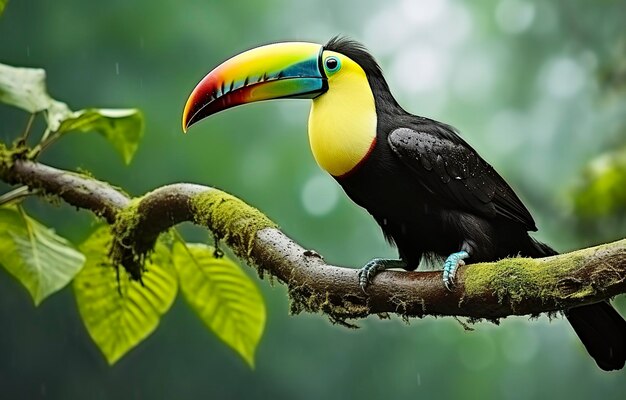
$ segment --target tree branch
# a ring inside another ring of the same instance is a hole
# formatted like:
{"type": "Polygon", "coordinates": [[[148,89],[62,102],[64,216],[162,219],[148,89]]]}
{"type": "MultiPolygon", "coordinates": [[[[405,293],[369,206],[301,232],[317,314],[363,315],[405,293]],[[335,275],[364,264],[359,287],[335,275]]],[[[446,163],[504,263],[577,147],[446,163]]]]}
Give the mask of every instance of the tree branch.
{"type": "Polygon", "coordinates": [[[28,186],[31,190],[40,189],[43,193],[55,196],[76,207],[89,210],[100,216],[104,217],[109,223],[113,223],[119,210],[125,208],[131,200],[125,194],[106,183],[88,177],[84,175],[58,169],[32,161],[18,159],[5,162],[0,159],[0,178],[10,184],[20,184],[28,186]]]}
{"type": "Polygon", "coordinates": [[[21,184],[59,198],[74,206],[90,210],[114,226],[116,238],[112,251],[113,259],[122,264],[135,278],[140,278],[142,257],[151,250],[160,233],[183,221],[190,221],[206,227],[227,244],[237,255],[256,267],[261,275],[268,273],[287,285],[292,299],[292,312],[324,312],[334,321],[340,322],[373,314],[397,313],[405,317],[432,315],[444,315],[494,319],[511,315],[537,314],[556,311],[579,305],[601,301],[626,291],[626,239],[609,244],[542,259],[513,258],[491,263],[470,265],[458,268],[456,288],[451,293],[443,287],[440,271],[422,272],[385,271],[377,275],[365,295],[358,286],[357,270],[329,265],[316,252],[305,249],[285,235],[261,212],[232,196],[213,188],[192,184],[177,184],[165,186],[134,200],[110,185],[83,175],[53,168],[36,162],[20,159],[8,161],[4,158],[0,163],[0,178],[9,184],[21,184]]]}

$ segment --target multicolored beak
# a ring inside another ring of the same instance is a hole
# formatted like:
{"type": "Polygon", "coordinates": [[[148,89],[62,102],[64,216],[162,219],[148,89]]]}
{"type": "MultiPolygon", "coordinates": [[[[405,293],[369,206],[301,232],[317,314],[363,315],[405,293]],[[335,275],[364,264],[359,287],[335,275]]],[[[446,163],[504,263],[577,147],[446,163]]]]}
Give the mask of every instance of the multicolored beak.
{"type": "Polygon", "coordinates": [[[197,85],[187,100],[183,113],[182,126],[185,132],[193,124],[217,112],[243,104],[265,100],[285,98],[313,98],[326,91],[328,86],[321,64],[322,45],[300,42],[286,42],[263,46],[242,53],[226,61],[207,74],[197,85]]]}

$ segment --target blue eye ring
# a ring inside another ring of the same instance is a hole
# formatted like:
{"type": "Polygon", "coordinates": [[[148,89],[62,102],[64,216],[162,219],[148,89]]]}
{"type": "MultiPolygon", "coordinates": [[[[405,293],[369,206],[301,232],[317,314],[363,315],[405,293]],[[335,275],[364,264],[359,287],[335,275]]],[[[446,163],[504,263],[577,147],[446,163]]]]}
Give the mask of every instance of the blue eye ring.
{"type": "Polygon", "coordinates": [[[324,64],[325,68],[328,72],[333,73],[337,71],[341,68],[341,63],[339,59],[337,57],[333,56],[329,56],[324,60],[324,64]]]}

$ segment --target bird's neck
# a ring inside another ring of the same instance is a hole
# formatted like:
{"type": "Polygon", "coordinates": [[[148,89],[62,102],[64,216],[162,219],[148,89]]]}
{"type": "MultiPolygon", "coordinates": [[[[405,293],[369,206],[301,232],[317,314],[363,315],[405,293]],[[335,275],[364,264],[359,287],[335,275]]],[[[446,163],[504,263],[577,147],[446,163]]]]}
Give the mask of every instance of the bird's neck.
{"type": "Polygon", "coordinates": [[[376,108],[373,95],[365,76],[358,79],[347,79],[334,83],[329,91],[313,100],[309,118],[308,131],[311,150],[319,166],[335,177],[340,177],[348,174],[357,168],[360,163],[365,160],[374,146],[376,138],[377,120],[376,108]]]}

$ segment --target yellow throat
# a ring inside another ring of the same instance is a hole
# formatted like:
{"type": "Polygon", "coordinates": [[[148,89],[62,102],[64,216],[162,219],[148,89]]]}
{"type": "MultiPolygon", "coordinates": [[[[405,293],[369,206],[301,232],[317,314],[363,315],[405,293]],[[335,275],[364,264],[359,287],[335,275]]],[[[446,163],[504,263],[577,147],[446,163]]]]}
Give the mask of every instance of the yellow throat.
{"type": "Polygon", "coordinates": [[[328,91],[313,100],[309,118],[308,127],[309,139],[312,152],[319,166],[332,175],[338,177],[346,174],[351,171],[368,155],[376,137],[377,118],[374,98],[365,73],[358,64],[342,54],[325,50],[323,56],[332,55],[341,60],[341,69],[332,75],[328,74],[328,91]]]}

